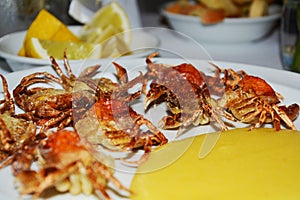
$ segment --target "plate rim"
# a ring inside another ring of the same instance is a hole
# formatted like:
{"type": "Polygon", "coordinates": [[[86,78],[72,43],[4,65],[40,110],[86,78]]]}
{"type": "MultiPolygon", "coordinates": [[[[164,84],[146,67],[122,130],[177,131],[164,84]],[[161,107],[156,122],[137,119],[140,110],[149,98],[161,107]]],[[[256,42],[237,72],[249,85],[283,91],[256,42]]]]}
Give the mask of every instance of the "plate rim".
{"type": "MultiPolygon", "coordinates": [[[[0,49],[0,57],[6,60],[11,60],[9,61],[15,62],[22,63],[30,65],[37,65],[41,66],[42,65],[46,65],[50,64],[50,59],[42,59],[26,57],[20,56],[13,54],[7,52],[0,49]]],[[[144,36],[150,37],[151,39],[155,41],[153,48],[159,49],[161,43],[160,39],[156,35],[143,31],[143,28],[135,28],[127,31],[131,31],[140,30],[139,32],[143,32],[144,36]]],[[[21,37],[21,35],[26,34],[27,30],[22,30],[24,31],[18,31],[4,35],[0,38],[0,48],[2,42],[13,37],[21,37]]],[[[82,25],[69,25],[68,28],[73,32],[79,32],[80,28],[84,26],[82,25]]],[[[146,54],[134,54],[132,55],[124,56],[122,57],[130,58],[139,57],[146,54]]],[[[79,59],[77,60],[71,60],[69,61],[76,62],[81,62],[85,60],[86,59],[79,59]]],[[[64,61],[62,60],[57,60],[58,63],[62,63],[64,61]]],[[[98,58],[100,59],[88,59],[91,60],[98,60],[103,58],[98,58]]]]}

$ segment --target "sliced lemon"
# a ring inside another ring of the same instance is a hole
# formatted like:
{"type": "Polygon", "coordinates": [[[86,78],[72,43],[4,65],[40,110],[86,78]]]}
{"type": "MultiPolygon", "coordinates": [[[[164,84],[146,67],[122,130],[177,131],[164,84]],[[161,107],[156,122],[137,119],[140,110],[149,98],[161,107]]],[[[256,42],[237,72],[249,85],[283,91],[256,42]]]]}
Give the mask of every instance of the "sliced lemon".
{"type": "Polygon", "coordinates": [[[84,25],[79,34],[80,39],[86,42],[95,43],[101,43],[109,38],[114,35],[122,32],[127,31],[127,33],[123,35],[123,39],[126,44],[130,44],[131,38],[131,33],[129,32],[130,28],[130,24],[128,16],[126,12],[118,3],[114,1],[108,4],[107,4],[96,12],[92,19],[84,25]]]}
{"type": "Polygon", "coordinates": [[[124,41],[122,38],[123,38],[123,34],[118,34],[113,36],[101,43],[102,45],[102,58],[116,58],[122,56],[131,54],[131,51],[129,47],[124,41]]]}
{"type": "Polygon", "coordinates": [[[36,38],[32,38],[26,43],[25,48],[26,52],[30,57],[48,59],[50,55],[57,59],[63,59],[64,53],[66,50],[66,55],[68,59],[72,60],[85,59],[87,58],[94,59],[101,57],[101,45],[99,44],[96,45],[84,42],[63,41],[43,40],[36,38]]]}
{"type": "Polygon", "coordinates": [[[24,43],[20,51],[19,50],[19,55],[24,56],[28,56],[25,47],[26,42],[32,38],[38,38],[43,40],[47,40],[68,41],[72,41],[76,42],[80,39],[68,29],[67,26],[53,15],[43,8],[38,14],[36,18],[33,21],[27,31],[26,35],[24,39],[24,43]]]}

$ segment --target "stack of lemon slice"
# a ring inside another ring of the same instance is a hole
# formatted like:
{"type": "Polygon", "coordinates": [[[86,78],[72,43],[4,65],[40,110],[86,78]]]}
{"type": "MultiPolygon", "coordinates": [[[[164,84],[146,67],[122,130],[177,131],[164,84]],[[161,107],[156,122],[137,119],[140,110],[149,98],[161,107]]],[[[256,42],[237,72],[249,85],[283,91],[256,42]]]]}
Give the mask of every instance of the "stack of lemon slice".
{"type": "Polygon", "coordinates": [[[42,9],[29,28],[25,37],[23,45],[18,55],[22,56],[47,59],[49,56],[53,56],[58,59],[62,59],[65,51],[68,59],[103,58],[104,57],[117,57],[129,53],[129,47],[131,40],[130,25],[128,17],[125,10],[116,2],[112,2],[99,9],[91,20],[83,26],[77,36],[72,33],[65,24],[64,24],[58,19],[50,13],[42,9]]]}
{"type": "Polygon", "coordinates": [[[117,3],[113,1],[112,3],[108,4],[100,9],[88,23],[86,23],[80,33],[80,38],[84,41],[94,43],[100,43],[108,39],[114,35],[125,31],[123,38],[126,43],[130,43],[131,39],[131,35],[127,32],[130,28],[129,20],[127,14],[123,8],[117,3]]]}
{"type": "Polygon", "coordinates": [[[79,37],[84,41],[89,43],[98,44],[102,44],[102,57],[118,57],[130,53],[129,47],[131,40],[130,24],[128,16],[125,10],[116,2],[113,2],[101,8],[88,23],[86,23],[80,32],[79,37]]]}

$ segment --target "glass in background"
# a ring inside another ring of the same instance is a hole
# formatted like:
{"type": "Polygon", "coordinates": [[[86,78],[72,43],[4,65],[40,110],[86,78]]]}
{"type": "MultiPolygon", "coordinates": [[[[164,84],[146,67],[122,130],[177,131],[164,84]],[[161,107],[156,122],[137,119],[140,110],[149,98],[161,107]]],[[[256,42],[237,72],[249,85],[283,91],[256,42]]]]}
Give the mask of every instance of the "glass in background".
{"type": "MultiPolygon", "coordinates": [[[[68,11],[70,2],[70,0],[0,0],[0,37],[13,32],[27,30],[31,24],[34,19],[42,8],[44,8],[50,12],[66,24],[71,25],[79,23],[68,15],[68,11]]],[[[0,58],[0,67],[5,69],[10,70],[8,65],[4,59],[0,58]]]]}
{"type": "Polygon", "coordinates": [[[40,10],[44,5],[44,0],[1,0],[0,3],[0,36],[13,32],[27,29],[27,28],[31,23],[34,18],[40,10]]]}
{"type": "Polygon", "coordinates": [[[68,11],[70,2],[70,0],[0,0],[0,37],[6,34],[18,31],[22,31],[28,29],[28,28],[41,9],[44,8],[50,12],[67,25],[78,24],[73,18],[68,15],[68,11]]]}
{"type": "MultiPolygon", "coordinates": [[[[44,6],[44,0],[0,0],[0,37],[3,37],[2,36],[13,32],[18,31],[26,30],[30,25],[33,20],[37,14],[44,6]]],[[[0,58],[0,67],[10,71],[10,69],[8,65],[4,59],[0,58]]]]}
{"type": "Polygon", "coordinates": [[[300,1],[298,0],[286,0],[283,6],[283,10],[281,22],[281,55],[284,69],[296,72],[300,72],[300,40],[299,36],[300,22],[300,1]]]}

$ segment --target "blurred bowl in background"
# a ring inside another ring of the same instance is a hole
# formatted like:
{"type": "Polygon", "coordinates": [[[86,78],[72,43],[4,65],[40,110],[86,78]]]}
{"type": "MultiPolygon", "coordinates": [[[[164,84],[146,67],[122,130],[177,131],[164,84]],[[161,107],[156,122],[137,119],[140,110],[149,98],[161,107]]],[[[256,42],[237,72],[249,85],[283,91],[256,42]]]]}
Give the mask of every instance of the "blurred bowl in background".
{"type": "Polygon", "coordinates": [[[172,28],[177,31],[187,35],[199,42],[210,43],[229,43],[248,42],[257,40],[262,38],[270,33],[276,24],[279,20],[281,16],[281,6],[277,5],[270,5],[267,16],[252,18],[240,17],[242,18],[225,18],[225,20],[219,23],[207,25],[202,24],[199,17],[172,13],[168,12],[163,7],[162,14],[167,20],[172,28]]]}

